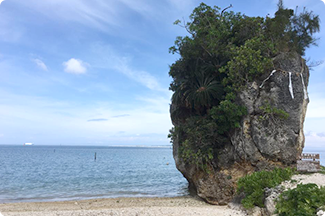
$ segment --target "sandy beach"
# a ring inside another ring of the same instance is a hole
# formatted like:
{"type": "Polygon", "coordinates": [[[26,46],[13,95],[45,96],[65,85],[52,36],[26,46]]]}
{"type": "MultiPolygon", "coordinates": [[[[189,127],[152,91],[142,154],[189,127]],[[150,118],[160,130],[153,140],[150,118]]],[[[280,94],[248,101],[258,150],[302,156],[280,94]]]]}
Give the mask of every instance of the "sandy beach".
{"type": "Polygon", "coordinates": [[[194,215],[208,216],[209,215],[222,216],[243,215],[241,212],[230,209],[226,206],[220,206],[210,205],[196,198],[187,196],[185,197],[163,198],[124,198],[102,199],[85,200],[73,201],[53,202],[18,203],[0,204],[0,215],[7,216],[86,216],[99,216],[103,215],[116,216],[147,216],[151,215],[162,216],[171,215],[169,216],[194,215]]]}
{"type": "MultiPolygon", "coordinates": [[[[71,201],[49,202],[38,202],[10,203],[0,204],[0,216],[102,216],[106,215],[113,216],[183,216],[183,215],[190,216],[208,216],[212,215],[217,216],[242,216],[247,214],[243,212],[231,209],[227,206],[222,206],[210,205],[198,198],[187,196],[182,197],[152,198],[118,198],[98,199],[71,201]]],[[[296,182],[289,181],[283,182],[282,185],[287,188],[293,188],[300,184],[314,183],[320,186],[325,186],[325,181],[324,174],[315,173],[308,175],[296,175],[291,178],[296,182]]]]}

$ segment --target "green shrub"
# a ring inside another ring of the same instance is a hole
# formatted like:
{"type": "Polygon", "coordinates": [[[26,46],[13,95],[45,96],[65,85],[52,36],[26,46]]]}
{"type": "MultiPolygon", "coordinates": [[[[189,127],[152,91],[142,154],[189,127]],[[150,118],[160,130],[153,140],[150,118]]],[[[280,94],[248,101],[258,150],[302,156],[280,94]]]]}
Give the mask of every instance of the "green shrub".
{"type": "Polygon", "coordinates": [[[271,104],[267,102],[266,102],[261,106],[258,108],[262,111],[262,115],[260,115],[260,119],[262,120],[266,120],[271,119],[274,121],[277,118],[284,120],[289,118],[289,114],[283,110],[275,107],[271,106],[271,104]]]}
{"type": "Polygon", "coordinates": [[[240,193],[244,191],[245,197],[242,201],[242,205],[247,209],[252,208],[255,206],[264,207],[264,188],[272,188],[278,185],[285,180],[289,180],[294,173],[294,171],[290,168],[280,169],[282,168],[276,168],[272,171],[264,171],[256,172],[250,175],[248,175],[239,179],[238,184],[237,192],[240,193]]]}
{"type": "Polygon", "coordinates": [[[325,187],[318,188],[317,184],[299,184],[296,188],[287,190],[281,194],[278,201],[276,206],[277,210],[277,214],[280,216],[305,216],[316,215],[317,208],[322,207],[325,203],[325,187]]]}
{"type": "Polygon", "coordinates": [[[319,173],[325,174],[325,167],[324,166],[320,166],[320,170],[319,173]]]}
{"type": "Polygon", "coordinates": [[[218,127],[215,121],[211,118],[200,118],[195,116],[189,118],[182,124],[174,128],[174,130],[170,131],[170,136],[173,142],[176,137],[180,140],[178,156],[186,163],[191,164],[195,164],[199,168],[206,170],[207,166],[214,157],[214,154],[218,147],[217,145],[221,138],[217,132],[218,127]]]}

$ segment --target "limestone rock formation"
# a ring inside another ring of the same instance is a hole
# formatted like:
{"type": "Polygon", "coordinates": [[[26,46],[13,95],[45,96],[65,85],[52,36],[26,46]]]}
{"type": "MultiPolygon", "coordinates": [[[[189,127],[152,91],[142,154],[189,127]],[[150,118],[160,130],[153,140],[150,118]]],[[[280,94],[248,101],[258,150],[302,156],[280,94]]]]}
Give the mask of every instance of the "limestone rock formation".
{"type": "Polygon", "coordinates": [[[174,140],[173,153],[177,168],[184,176],[188,180],[190,189],[196,194],[208,202],[214,204],[227,204],[233,197],[236,189],[236,181],[241,177],[254,171],[265,169],[270,169],[274,167],[294,166],[304,147],[304,139],[303,126],[308,102],[309,102],[307,91],[309,76],[309,71],[303,59],[298,54],[292,53],[285,53],[277,56],[273,60],[275,71],[265,72],[263,79],[249,83],[245,89],[239,93],[237,102],[247,108],[247,115],[242,118],[240,127],[229,132],[228,140],[224,145],[223,149],[215,155],[212,163],[214,167],[209,167],[209,171],[204,171],[195,165],[184,162],[179,156],[179,143],[174,140]]]}

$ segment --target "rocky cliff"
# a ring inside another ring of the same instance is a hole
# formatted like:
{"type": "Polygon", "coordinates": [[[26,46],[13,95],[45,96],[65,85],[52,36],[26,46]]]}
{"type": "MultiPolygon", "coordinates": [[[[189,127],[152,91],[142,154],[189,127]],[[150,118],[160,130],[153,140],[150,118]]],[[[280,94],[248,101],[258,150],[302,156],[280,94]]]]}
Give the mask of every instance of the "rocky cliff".
{"type": "Polygon", "coordinates": [[[233,198],[236,188],[236,181],[241,177],[254,171],[275,167],[294,166],[304,147],[304,139],[303,126],[308,102],[309,102],[307,91],[309,72],[304,60],[298,54],[288,53],[284,53],[279,55],[273,59],[274,71],[266,71],[264,75],[260,79],[250,83],[237,95],[237,103],[247,108],[247,114],[242,119],[239,128],[234,129],[228,133],[228,140],[213,158],[211,165],[205,171],[194,164],[184,162],[178,153],[180,145],[176,139],[173,144],[173,153],[177,168],[184,176],[188,180],[190,189],[200,197],[213,204],[226,204],[233,198]]]}

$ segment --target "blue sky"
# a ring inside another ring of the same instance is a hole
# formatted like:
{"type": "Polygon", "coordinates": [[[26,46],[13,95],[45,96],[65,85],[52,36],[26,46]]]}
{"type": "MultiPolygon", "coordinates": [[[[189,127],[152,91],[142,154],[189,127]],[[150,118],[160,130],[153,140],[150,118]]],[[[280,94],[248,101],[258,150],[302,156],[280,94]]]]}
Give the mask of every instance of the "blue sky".
{"type": "MultiPolygon", "coordinates": [[[[191,12],[202,1],[190,0],[163,0],[159,1],[145,0],[90,0],[0,0],[0,144],[21,144],[27,142],[38,144],[89,145],[168,145],[170,141],[167,137],[168,131],[172,126],[169,115],[169,106],[171,93],[168,89],[171,80],[168,74],[169,66],[179,57],[168,53],[168,48],[173,45],[175,38],[186,34],[185,30],[172,24],[177,19],[187,18],[191,12]]],[[[314,68],[311,72],[309,87],[310,102],[305,123],[306,147],[321,147],[325,142],[325,72],[325,64],[314,68]]],[[[322,32],[317,35],[319,46],[308,49],[306,57],[316,61],[325,59],[325,25],[325,4],[320,0],[284,0],[284,5],[293,9],[297,5],[301,8],[306,7],[320,15],[322,32]]],[[[224,9],[231,3],[234,11],[243,13],[250,16],[260,16],[273,15],[276,9],[277,1],[262,0],[232,1],[204,1],[209,5],[216,5],[224,9]]]]}

